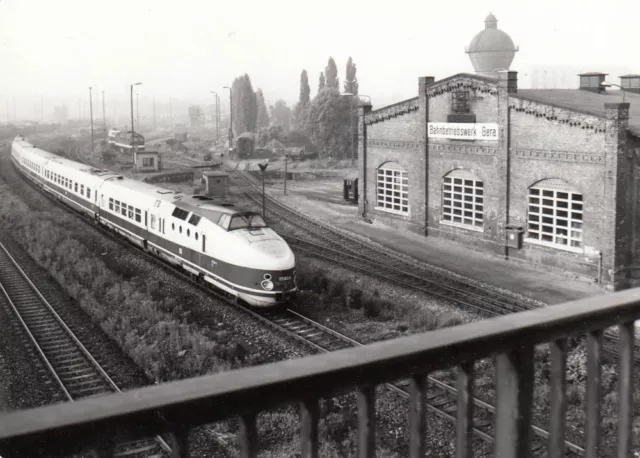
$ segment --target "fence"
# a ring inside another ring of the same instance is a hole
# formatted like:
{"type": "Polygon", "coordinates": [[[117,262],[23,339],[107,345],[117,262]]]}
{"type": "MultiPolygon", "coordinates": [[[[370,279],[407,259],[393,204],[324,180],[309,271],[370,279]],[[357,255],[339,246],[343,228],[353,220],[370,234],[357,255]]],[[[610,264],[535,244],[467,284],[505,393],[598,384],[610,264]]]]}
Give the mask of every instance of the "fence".
{"type": "Polygon", "coordinates": [[[600,384],[603,330],[611,325],[620,325],[618,457],[629,457],[631,447],[633,384],[634,320],[640,316],[640,291],[628,290],[618,293],[525,312],[337,352],[160,385],[87,400],[0,415],[0,454],[5,458],[16,456],[57,456],[100,447],[102,456],[109,456],[112,441],[172,432],[174,439],[174,456],[188,457],[188,430],[200,425],[235,417],[240,419],[241,457],[254,457],[257,453],[256,415],[261,411],[284,404],[297,403],[299,407],[302,457],[318,457],[318,399],[356,390],[358,399],[358,458],[375,456],[374,418],[375,414],[374,394],[376,385],[406,377],[410,379],[410,457],[424,457],[426,376],[434,370],[458,366],[458,413],[456,434],[458,457],[472,457],[473,362],[494,354],[496,361],[495,457],[529,457],[533,389],[534,347],[542,343],[551,343],[551,400],[549,457],[563,457],[565,424],[567,336],[586,332],[588,350],[585,437],[586,457],[600,457],[601,422],[600,403],[602,395],[600,384]]]}

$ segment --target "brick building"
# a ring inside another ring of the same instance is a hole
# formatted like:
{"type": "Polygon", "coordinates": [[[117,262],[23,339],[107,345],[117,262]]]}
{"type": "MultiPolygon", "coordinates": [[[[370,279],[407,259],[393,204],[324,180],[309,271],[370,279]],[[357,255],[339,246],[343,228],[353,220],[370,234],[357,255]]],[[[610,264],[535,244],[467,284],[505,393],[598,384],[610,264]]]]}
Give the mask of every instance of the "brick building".
{"type": "Polygon", "coordinates": [[[426,235],[452,239],[476,248],[531,262],[560,268],[595,278],[611,289],[623,289],[640,276],[640,245],[637,235],[640,219],[637,209],[640,199],[640,95],[632,90],[640,81],[639,75],[625,75],[625,101],[618,91],[606,91],[602,84],[605,74],[582,74],[575,90],[518,89],[517,71],[502,71],[494,78],[471,74],[459,74],[437,81],[430,77],[420,77],[417,97],[373,111],[370,105],[359,106],[359,137],[360,213],[363,218],[376,219],[426,235]]]}

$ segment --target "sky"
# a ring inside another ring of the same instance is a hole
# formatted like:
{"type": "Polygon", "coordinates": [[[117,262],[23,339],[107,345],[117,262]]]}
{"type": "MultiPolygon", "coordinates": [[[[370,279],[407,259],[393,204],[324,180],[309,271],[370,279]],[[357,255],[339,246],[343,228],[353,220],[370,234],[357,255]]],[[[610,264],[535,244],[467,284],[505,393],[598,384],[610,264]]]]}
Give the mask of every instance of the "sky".
{"type": "Polygon", "coordinates": [[[159,109],[166,109],[169,97],[175,99],[176,110],[186,110],[187,103],[212,104],[211,91],[218,91],[224,100],[229,96],[226,89],[238,75],[249,73],[254,89],[261,88],[269,105],[281,97],[291,105],[298,99],[300,70],[308,70],[313,97],[317,91],[318,79],[330,56],[336,60],[341,85],[349,55],[357,65],[360,93],[371,97],[374,108],[416,96],[419,76],[434,76],[438,79],[462,72],[474,72],[465,50],[474,35],[484,28],[484,18],[491,12],[498,18],[498,27],[509,34],[519,50],[510,68],[519,72],[520,87],[531,87],[533,73],[537,68],[537,85],[577,87],[579,71],[602,71],[610,73],[609,81],[619,83],[618,75],[629,72],[640,73],[640,55],[631,48],[639,40],[640,0],[541,0],[533,1],[505,0],[464,0],[450,1],[396,0],[389,2],[367,0],[306,2],[298,0],[191,1],[139,0],[0,0],[0,121],[4,121],[6,107],[17,106],[18,118],[38,112],[42,105],[46,115],[54,104],[67,103],[72,118],[88,104],[88,86],[92,86],[96,94],[104,92],[111,113],[114,100],[123,105],[129,98],[129,84],[139,81],[140,110],[147,109],[155,96],[159,109]]]}

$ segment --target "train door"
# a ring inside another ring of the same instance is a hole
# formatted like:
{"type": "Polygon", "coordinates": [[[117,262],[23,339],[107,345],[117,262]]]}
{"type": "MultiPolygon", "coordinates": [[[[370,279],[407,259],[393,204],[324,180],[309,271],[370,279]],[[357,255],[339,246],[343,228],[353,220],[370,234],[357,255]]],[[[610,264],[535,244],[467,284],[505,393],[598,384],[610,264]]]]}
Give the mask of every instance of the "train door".
{"type": "Polygon", "coordinates": [[[202,252],[205,253],[206,253],[206,236],[203,232],[202,237],[202,252]]]}
{"type": "Polygon", "coordinates": [[[148,221],[147,223],[148,214],[147,210],[145,210],[144,217],[144,224],[145,228],[148,228],[148,221]]]}

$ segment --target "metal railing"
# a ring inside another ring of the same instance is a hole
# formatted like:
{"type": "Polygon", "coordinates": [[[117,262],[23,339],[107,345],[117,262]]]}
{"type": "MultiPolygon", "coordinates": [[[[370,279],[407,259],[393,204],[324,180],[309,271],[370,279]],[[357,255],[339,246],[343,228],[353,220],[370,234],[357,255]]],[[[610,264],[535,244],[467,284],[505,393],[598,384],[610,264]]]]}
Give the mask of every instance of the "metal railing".
{"type": "Polygon", "coordinates": [[[357,457],[375,457],[375,386],[401,378],[410,378],[409,432],[409,457],[423,457],[428,426],[425,421],[426,376],[433,371],[454,366],[458,367],[457,457],[471,457],[474,361],[495,355],[496,370],[495,457],[529,457],[533,395],[534,347],[542,343],[551,343],[550,430],[548,456],[558,458],[564,455],[565,417],[567,405],[566,386],[567,336],[586,333],[588,351],[584,433],[586,457],[601,457],[601,366],[603,329],[619,324],[619,372],[618,457],[628,457],[631,451],[633,383],[634,320],[640,316],[640,290],[632,289],[618,293],[510,315],[352,349],[165,384],[81,401],[0,415],[0,454],[5,458],[14,456],[51,457],[101,448],[103,456],[110,456],[110,448],[115,440],[132,439],[171,432],[175,440],[175,456],[189,457],[188,433],[193,427],[234,417],[239,418],[239,437],[242,457],[257,456],[258,438],[256,415],[264,410],[285,404],[298,403],[300,412],[301,457],[318,457],[319,399],[356,390],[358,402],[357,457]]]}

